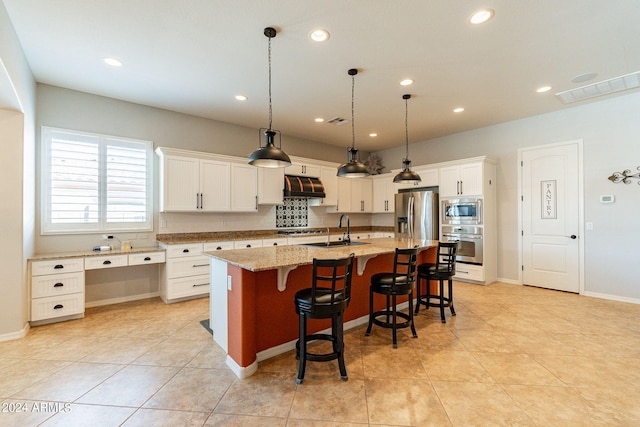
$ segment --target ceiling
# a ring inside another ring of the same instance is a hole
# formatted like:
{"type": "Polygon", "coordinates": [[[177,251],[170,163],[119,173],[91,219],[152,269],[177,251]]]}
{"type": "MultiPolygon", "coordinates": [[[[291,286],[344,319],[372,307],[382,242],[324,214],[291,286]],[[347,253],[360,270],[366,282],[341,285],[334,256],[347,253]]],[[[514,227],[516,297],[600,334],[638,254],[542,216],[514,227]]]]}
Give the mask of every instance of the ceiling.
{"type": "Polygon", "coordinates": [[[368,0],[237,0],[217,1],[195,0],[3,0],[34,75],[38,82],[255,128],[268,127],[268,40],[262,29],[272,25],[279,32],[272,42],[272,76],[273,128],[290,135],[344,147],[351,145],[351,78],[347,72],[351,67],[360,70],[355,79],[355,118],[356,146],[366,152],[405,144],[405,105],[401,95],[408,93],[408,128],[411,143],[569,107],[558,100],[553,94],[640,70],[640,3],[636,0],[538,0],[534,1],[368,0]],[[475,27],[467,22],[471,14],[481,7],[495,10],[493,20],[475,27]],[[330,31],[330,39],[322,44],[310,41],[309,32],[321,27],[330,31]],[[339,117],[350,121],[340,126],[313,121],[317,116],[328,120],[339,117]],[[103,57],[116,57],[124,63],[119,69],[104,65],[103,57]],[[572,83],[574,76],[595,72],[598,76],[588,82],[572,83]],[[398,84],[405,77],[416,82],[407,88],[398,84]],[[535,90],[546,84],[553,88],[542,95],[535,90]],[[234,100],[236,94],[246,94],[248,101],[234,100]],[[452,113],[454,107],[465,107],[464,113],[452,113]]]}

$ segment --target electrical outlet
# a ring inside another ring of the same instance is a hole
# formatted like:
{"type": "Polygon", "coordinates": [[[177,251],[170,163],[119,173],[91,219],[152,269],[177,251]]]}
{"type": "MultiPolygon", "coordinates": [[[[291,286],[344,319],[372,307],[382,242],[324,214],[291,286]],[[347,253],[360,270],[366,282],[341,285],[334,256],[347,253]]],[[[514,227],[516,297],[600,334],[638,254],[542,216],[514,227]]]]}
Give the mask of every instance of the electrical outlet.
{"type": "Polygon", "coordinates": [[[112,235],[103,234],[102,237],[103,240],[111,240],[115,237],[112,235]]]}

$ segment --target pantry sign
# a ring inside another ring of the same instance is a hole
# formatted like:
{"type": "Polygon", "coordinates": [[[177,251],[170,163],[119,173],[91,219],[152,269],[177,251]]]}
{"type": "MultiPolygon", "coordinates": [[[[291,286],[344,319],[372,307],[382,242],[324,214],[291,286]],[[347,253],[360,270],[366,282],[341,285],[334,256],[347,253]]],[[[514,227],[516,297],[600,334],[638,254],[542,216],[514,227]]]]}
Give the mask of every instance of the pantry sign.
{"type": "Polygon", "coordinates": [[[557,180],[548,180],[546,181],[541,181],[541,219],[557,219],[557,180]]]}

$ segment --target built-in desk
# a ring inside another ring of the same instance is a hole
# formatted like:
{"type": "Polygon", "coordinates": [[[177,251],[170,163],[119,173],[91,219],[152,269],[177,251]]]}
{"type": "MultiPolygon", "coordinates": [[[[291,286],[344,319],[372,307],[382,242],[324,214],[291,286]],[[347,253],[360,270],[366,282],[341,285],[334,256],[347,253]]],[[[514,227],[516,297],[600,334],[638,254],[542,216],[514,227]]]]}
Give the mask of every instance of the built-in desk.
{"type": "Polygon", "coordinates": [[[85,272],[90,270],[164,263],[165,259],[165,251],[159,247],[132,249],[127,252],[120,250],[114,250],[106,252],[90,251],[36,255],[28,259],[28,272],[30,280],[30,320],[32,325],[42,324],[83,317],[85,309],[85,272]]]}

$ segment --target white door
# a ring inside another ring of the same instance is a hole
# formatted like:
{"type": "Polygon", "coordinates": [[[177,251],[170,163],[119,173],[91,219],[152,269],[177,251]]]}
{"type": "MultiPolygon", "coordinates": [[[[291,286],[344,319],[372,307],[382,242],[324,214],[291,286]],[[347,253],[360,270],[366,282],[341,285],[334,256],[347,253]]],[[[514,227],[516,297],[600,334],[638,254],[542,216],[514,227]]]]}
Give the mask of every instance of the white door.
{"type": "Polygon", "coordinates": [[[580,238],[580,203],[581,199],[579,146],[577,142],[524,150],[521,152],[522,180],[522,252],[523,266],[522,277],[523,284],[577,293],[580,291],[580,238]]]}

